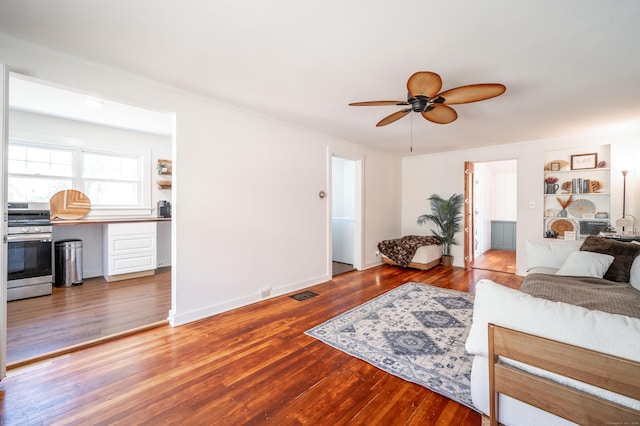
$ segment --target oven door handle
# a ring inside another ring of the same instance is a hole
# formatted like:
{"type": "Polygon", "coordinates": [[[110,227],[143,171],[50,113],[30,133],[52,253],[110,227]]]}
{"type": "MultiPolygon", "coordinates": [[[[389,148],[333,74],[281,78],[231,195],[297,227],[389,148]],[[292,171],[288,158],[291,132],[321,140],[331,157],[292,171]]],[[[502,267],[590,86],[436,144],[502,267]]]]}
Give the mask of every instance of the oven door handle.
{"type": "Polygon", "coordinates": [[[26,242],[30,241],[51,242],[52,238],[51,234],[44,234],[40,233],[40,234],[35,233],[33,234],[21,234],[17,235],[15,234],[7,236],[7,243],[16,242],[26,242]]]}

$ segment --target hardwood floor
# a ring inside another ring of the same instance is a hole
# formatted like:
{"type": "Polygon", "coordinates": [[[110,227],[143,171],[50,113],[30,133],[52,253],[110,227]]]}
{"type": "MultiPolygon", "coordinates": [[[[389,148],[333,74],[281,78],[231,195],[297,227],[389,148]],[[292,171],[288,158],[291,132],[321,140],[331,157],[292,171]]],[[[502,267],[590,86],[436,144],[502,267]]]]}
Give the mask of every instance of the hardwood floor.
{"type": "Polygon", "coordinates": [[[475,258],[473,268],[478,269],[484,269],[493,271],[510,273],[515,274],[516,272],[516,251],[498,250],[490,249],[475,258]]]}
{"type": "Polygon", "coordinates": [[[426,272],[383,265],[361,272],[352,272],[341,275],[328,282],[309,287],[317,296],[300,302],[286,296],[277,297],[175,328],[163,326],[112,341],[45,362],[9,371],[9,376],[0,382],[0,424],[205,424],[228,425],[248,424],[301,425],[381,424],[388,425],[480,425],[480,416],[472,410],[417,385],[393,376],[304,334],[306,330],[411,280],[473,293],[477,280],[487,278],[517,289],[522,279],[516,275],[471,269],[436,267],[426,272]]]}
{"type": "Polygon", "coordinates": [[[9,367],[46,354],[132,330],[162,321],[166,321],[171,304],[171,284],[170,267],[157,269],[156,275],[109,283],[102,277],[86,279],[82,285],[63,288],[54,288],[52,296],[47,296],[13,301],[7,303],[7,361],[9,367]]]}
{"type": "Polygon", "coordinates": [[[340,262],[333,261],[332,264],[332,276],[334,277],[341,274],[355,270],[352,264],[348,264],[340,262]]]}

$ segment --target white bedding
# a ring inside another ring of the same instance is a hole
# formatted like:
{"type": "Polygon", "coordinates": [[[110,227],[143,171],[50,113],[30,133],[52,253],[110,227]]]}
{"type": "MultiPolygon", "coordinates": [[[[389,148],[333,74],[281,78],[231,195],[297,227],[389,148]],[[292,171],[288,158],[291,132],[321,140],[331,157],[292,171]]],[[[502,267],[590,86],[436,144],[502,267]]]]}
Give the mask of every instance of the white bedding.
{"type": "MultiPolygon", "coordinates": [[[[488,280],[482,280],[477,282],[473,322],[466,344],[467,351],[475,356],[472,372],[472,399],[477,408],[485,413],[489,412],[487,374],[488,339],[487,324],[491,323],[547,338],[560,341],[636,361],[640,361],[640,319],[590,310],[577,306],[536,298],[522,292],[505,287],[488,280]]],[[[513,421],[513,409],[509,409],[516,401],[512,401],[500,406],[500,418],[506,424],[571,424],[563,420],[559,423],[550,414],[530,406],[521,414],[515,410],[517,421],[513,421]],[[534,423],[529,423],[528,418],[536,418],[534,423]],[[542,417],[545,423],[540,423],[542,417]]],[[[635,400],[590,386],[570,381],[573,385],[586,391],[630,407],[640,411],[640,401],[635,400]]],[[[542,374],[559,381],[569,381],[568,379],[548,373],[542,374]]],[[[539,369],[528,368],[528,370],[540,373],[539,369]]]]}

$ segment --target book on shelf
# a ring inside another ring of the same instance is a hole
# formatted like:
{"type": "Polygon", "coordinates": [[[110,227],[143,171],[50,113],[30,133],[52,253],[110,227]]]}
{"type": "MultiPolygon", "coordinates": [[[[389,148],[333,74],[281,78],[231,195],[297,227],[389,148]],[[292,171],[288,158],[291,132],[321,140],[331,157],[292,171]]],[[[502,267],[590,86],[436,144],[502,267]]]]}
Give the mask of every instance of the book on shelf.
{"type": "Polygon", "coordinates": [[[591,183],[590,179],[574,178],[572,180],[571,193],[575,194],[590,193],[591,193],[591,183]]]}

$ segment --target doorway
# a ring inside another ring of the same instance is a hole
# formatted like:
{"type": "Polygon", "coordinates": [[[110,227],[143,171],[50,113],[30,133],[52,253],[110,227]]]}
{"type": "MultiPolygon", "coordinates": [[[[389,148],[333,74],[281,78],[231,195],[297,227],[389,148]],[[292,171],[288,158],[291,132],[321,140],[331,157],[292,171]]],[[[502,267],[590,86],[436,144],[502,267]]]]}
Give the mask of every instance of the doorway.
{"type": "Polygon", "coordinates": [[[467,267],[515,274],[516,268],[517,173],[517,160],[467,163],[465,167],[465,200],[468,200],[468,208],[465,214],[465,239],[465,263],[467,267]]]}
{"type": "Polygon", "coordinates": [[[349,158],[333,154],[331,158],[331,231],[332,277],[337,275],[361,268],[361,181],[362,160],[349,158]]]}
{"type": "MultiPolygon", "coordinates": [[[[71,348],[145,328],[166,320],[171,304],[172,285],[170,265],[174,248],[171,243],[171,222],[159,222],[157,230],[157,263],[160,268],[154,276],[132,282],[121,281],[116,285],[103,280],[102,224],[85,224],[74,226],[53,226],[53,240],[75,238],[83,240],[83,276],[85,280],[82,286],[54,289],[52,295],[38,298],[16,300],[2,306],[8,314],[7,323],[8,338],[3,340],[7,363],[14,366],[71,348]],[[138,306],[154,306],[153,311],[140,310],[138,306]],[[149,303],[140,303],[140,296],[149,303]],[[136,312],[133,318],[127,312],[136,312]]],[[[108,152],[141,152],[140,163],[146,174],[141,205],[147,216],[155,216],[156,201],[161,199],[172,200],[172,191],[155,188],[155,164],[158,158],[171,158],[175,141],[172,115],[118,103],[16,74],[10,74],[8,99],[10,120],[8,131],[9,142],[22,146],[31,146],[40,151],[58,149],[75,150],[99,149],[108,152]],[[91,109],[84,104],[88,98],[98,102],[91,109]]],[[[35,194],[49,187],[36,184],[31,194],[35,194]]],[[[9,175],[10,168],[2,170],[4,179],[11,179],[15,174],[9,175]]],[[[15,197],[20,191],[7,191],[15,197]]],[[[37,176],[34,181],[42,182],[42,176],[37,176]]],[[[27,199],[14,201],[33,201],[31,195],[27,199]]]]}

